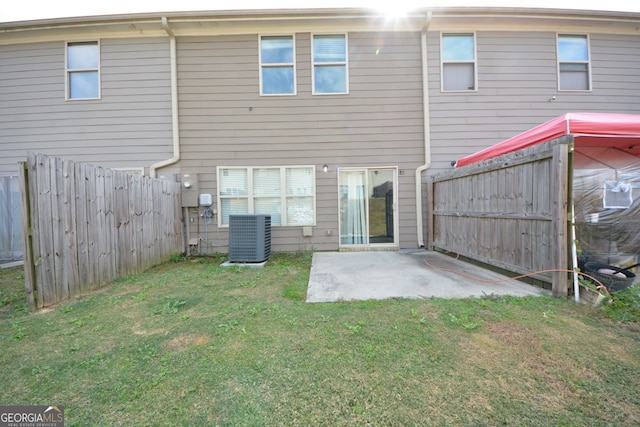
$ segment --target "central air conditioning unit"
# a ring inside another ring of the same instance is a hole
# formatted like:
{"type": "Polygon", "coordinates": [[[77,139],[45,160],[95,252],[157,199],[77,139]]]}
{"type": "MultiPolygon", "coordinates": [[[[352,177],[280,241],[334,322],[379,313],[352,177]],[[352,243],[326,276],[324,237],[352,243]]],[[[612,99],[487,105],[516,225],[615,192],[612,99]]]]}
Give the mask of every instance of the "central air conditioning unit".
{"type": "Polygon", "coordinates": [[[229,216],[229,251],[228,262],[253,263],[259,263],[267,260],[270,256],[271,244],[271,216],[263,214],[233,214],[229,216]]]}

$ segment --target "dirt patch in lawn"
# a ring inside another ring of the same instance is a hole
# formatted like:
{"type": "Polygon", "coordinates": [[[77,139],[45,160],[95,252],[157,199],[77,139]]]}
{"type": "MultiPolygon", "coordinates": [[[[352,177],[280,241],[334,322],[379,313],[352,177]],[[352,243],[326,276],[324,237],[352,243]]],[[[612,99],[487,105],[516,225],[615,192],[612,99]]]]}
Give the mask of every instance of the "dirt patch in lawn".
{"type": "Polygon", "coordinates": [[[517,349],[520,347],[525,346],[529,348],[538,345],[537,340],[528,329],[519,325],[516,325],[504,322],[498,322],[494,323],[490,323],[486,324],[486,328],[493,338],[501,342],[505,345],[517,349]]]}
{"type": "Polygon", "coordinates": [[[209,336],[203,335],[187,335],[183,334],[175,337],[168,341],[167,344],[169,350],[175,353],[180,353],[190,347],[197,346],[202,346],[208,344],[211,340],[209,336]]]}

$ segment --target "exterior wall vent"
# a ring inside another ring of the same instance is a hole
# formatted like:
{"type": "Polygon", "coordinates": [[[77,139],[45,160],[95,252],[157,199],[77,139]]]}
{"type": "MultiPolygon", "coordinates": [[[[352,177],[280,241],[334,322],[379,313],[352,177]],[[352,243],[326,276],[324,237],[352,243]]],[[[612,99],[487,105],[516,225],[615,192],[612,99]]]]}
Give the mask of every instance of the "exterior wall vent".
{"type": "Polygon", "coordinates": [[[229,216],[229,249],[228,262],[257,263],[265,261],[269,258],[271,247],[271,216],[263,214],[233,214],[229,216]]]}

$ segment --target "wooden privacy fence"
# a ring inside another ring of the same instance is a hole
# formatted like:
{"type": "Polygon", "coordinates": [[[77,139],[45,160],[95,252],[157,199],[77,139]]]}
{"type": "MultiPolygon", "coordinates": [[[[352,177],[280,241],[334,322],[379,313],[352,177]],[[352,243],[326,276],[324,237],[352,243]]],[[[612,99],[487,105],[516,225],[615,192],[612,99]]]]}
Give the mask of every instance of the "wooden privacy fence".
{"type": "Polygon", "coordinates": [[[429,248],[456,252],[463,256],[519,274],[537,273],[532,277],[551,283],[554,296],[566,296],[568,292],[568,276],[566,272],[549,270],[564,270],[569,268],[569,255],[570,244],[567,209],[570,204],[570,146],[573,140],[570,135],[552,141],[482,162],[432,176],[428,187],[430,192],[429,221],[429,248]]]}
{"type": "Polygon", "coordinates": [[[0,176],[0,262],[5,261],[13,261],[23,259],[23,240],[22,231],[21,200],[19,182],[19,176],[0,176]]]}
{"type": "Polygon", "coordinates": [[[21,184],[25,242],[25,283],[30,310],[41,308],[100,287],[120,277],[141,272],[183,250],[180,191],[179,183],[156,179],[37,154],[29,154],[27,162],[21,162],[21,184]]]}

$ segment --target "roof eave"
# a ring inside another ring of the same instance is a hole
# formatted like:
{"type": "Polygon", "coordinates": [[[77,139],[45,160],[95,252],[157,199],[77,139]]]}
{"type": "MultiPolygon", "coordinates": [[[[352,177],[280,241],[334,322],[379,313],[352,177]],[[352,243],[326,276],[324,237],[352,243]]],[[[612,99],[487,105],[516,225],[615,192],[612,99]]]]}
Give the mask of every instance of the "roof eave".
{"type": "MultiPolygon", "coordinates": [[[[296,9],[256,9],[234,10],[178,11],[106,15],[82,16],[22,21],[0,22],[0,30],[19,30],[38,29],[50,27],[73,27],[79,25],[99,25],[135,22],[155,21],[164,16],[170,19],[185,20],[206,20],[210,19],[229,20],[247,20],[284,19],[353,18],[383,18],[382,14],[373,8],[314,8],[306,9],[298,8],[296,9]]],[[[432,7],[416,9],[411,15],[421,16],[431,12],[434,17],[441,16],[455,16],[471,18],[475,17],[535,15],[548,18],[569,17],[599,19],[623,19],[640,20],[640,13],[612,11],[540,8],[496,7],[432,7]]]]}

